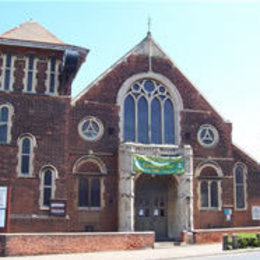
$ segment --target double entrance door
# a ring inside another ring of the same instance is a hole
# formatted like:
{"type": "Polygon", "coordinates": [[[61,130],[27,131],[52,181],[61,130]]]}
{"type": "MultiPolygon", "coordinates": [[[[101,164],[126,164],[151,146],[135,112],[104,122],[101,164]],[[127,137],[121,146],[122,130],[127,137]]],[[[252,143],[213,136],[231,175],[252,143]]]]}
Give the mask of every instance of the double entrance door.
{"type": "Polygon", "coordinates": [[[166,176],[156,176],[142,175],[137,179],[135,187],[135,231],[155,231],[156,240],[166,240],[168,237],[168,191],[169,181],[166,176]]]}

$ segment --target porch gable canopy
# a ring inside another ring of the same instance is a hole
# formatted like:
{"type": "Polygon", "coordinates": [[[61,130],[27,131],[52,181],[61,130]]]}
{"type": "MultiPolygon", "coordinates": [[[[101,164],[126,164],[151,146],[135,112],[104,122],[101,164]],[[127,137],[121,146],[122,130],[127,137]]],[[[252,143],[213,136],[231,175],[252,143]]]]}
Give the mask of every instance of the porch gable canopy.
{"type": "Polygon", "coordinates": [[[184,158],[183,156],[167,157],[160,157],[162,156],[155,157],[135,154],[134,156],[133,154],[133,163],[132,161],[133,168],[133,172],[135,173],[139,173],[159,175],[182,175],[185,173],[184,158]]]}

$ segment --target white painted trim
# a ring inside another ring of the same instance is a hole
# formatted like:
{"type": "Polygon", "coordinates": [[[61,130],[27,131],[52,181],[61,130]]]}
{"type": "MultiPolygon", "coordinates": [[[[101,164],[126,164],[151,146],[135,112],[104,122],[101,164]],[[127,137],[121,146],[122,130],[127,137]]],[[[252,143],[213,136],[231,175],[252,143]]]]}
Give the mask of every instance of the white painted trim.
{"type": "Polygon", "coordinates": [[[79,122],[78,127],[78,133],[82,139],[86,141],[93,142],[100,140],[103,136],[104,132],[104,127],[102,121],[98,118],[94,116],[86,116],[79,122]],[[83,124],[88,120],[92,120],[99,125],[99,130],[100,130],[96,137],[92,139],[88,139],[84,134],[82,131],[82,128],[83,124]]]}
{"type": "Polygon", "coordinates": [[[76,172],[77,174],[77,168],[81,166],[83,164],[87,162],[91,162],[96,164],[99,168],[100,169],[100,173],[105,174],[107,174],[107,169],[105,164],[99,157],[92,155],[86,155],[81,157],[74,163],[72,171],[74,175],[76,172]]]}
{"type": "MultiPolygon", "coordinates": [[[[203,176],[205,178],[201,179],[197,179],[198,184],[197,189],[198,199],[197,206],[199,210],[215,210],[220,211],[222,207],[223,202],[222,199],[222,184],[221,180],[212,180],[208,178],[203,176]],[[201,183],[202,181],[206,181],[208,184],[208,203],[210,203],[210,195],[211,191],[210,189],[210,185],[212,181],[216,181],[217,182],[218,192],[218,206],[217,208],[207,207],[202,207],[201,204],[201,183]]],[[[202,162],[196,167],[195,171],[195,175],[197,178],[199,177],[201,172],[204,168],[209,167],[213,168],[216,172],[218,176],[222,178],[224,176],[221,168],[218,163],[214,161],[209,161],[207,160],[202,162]]]]}
{"type": "Polygon", "coordinates": [[[55,59],[56,57],[55,71],[53,72],[51,70],[51,56],[48,60],[47,67],[46,76],[47,74],[46,81],[45,80],[46,84],[45,83],[46,89],[45,94],[53,96],[58,96],[59,78],[59,69],[61,62],[56,56],[55,59]],[[54,83],[54,93],[50,92],[50,85],[51,75],[54,74],[55,78],[54,83]]]}
{"type": "Polygon", "coordinates": [[[2,108],[7,107],[8,109],[8,114],[7,131],[7,142],[5,143],[0,143],[0,145],[3,144],[10,144],[10,143],[12,139],[11,131],[12,127],[13,121],[12,121],[14,113],[14,109],[12,105],[9,103],[2,103],[4,104],[0,104],[0,113],[2,108]]]}
{"type": "Polygon", "coordinates": [[[248,199],[247,186],[247,178],[248,172],[247,167],[244,163],[240,162],[236,162],[233,168],[233,191],[234,205],[234,209],[237,211],[244,211],[248,209],[248,204],[247,197],[248,199]],[[237,204],[236,189],[236,171],[237,167],[241,167],[243,170],[243,185],[244,199],[244,203],[245,207],[243,208],[237,208],[237,204]]]}
{"type": "Polygon", "coordinates": [[[198,207],[200,211],[221,211],[222,207],[222,196],[221,181],[219,180],[210,180],[205,177],[205,179],[202,179],[198,181],[198,207]],[[207,181],[208,189],[208,207],[202,207],[201,204],[201,183],[205,181],[206,183],[207,181]],[[218,194],[218,207],[211,207],[210,203],[211,201],[211,184],[212,182],[216,182],[217,184],[218,194]]]}
{"type": "Polygon", "coordinates": [[[28,133],[26,133],[19,136],[17,142],[18,148],[18,152],[17,156],[18,160],[17,169],[16,167],[18,177],[29,178],[33,177],[34,167],[33,163],[35,154],[34,152],[34,148],[37,147],[36,139],[35,138],[32,134],[28,133]],[[22,147],[23,141],[26,137],[27,138],[30,140],[30,145],[29,164],[29,173],[27,174],[23,174],[21,173],[22,155],[22,147]]]}
{"type": "Polygon", "coordinates": [[[219,140],[219,135],[218,131],[216,127],[210,124],[201,124],[197,132],[197,140],[199,144],[203,147],[208,148],[213,148],[218,144],[219,140]],[[202,131],[208,129],[212,131],[214,138],[213,142],[209,144],[204,143],[200,136],[202,131]]]}
{"type": "Polygon", "coordinates": [[[32,70],[29,70],[29,60],[30,56],[27,56],[25,59],[25,65],[23,82],[24,86],[23,91],[25,93],[36,93],[36,82],[37,84],[36,74],[38,73],[37,70],[38,58],[36,56],[32,55],[34,60],[33,61],[33,68],[32,70]],[[33,72],[32,73],[32,91],[28,91],[27,89],[28,79],[28,75],[29,71],[33,72]]]}
{"type": "Polygon", "coordinates": [[[199,177],[202,170],[207,167],[211,167],[211,168],[215,169],[216,172],[219,177],[224,177],[223,172],[220,166],[217,162],[209,160],[206,160],[202,162],[196,167],[195,172],[195,176],[198,177],[199,177]]]}
{"type": "Polygon", "coordinates": [[[123,119],[124,115],[123,106],[127,91],[133,83],[139,80],[144,79],[151,79],[159,82],[164,86],[166,87],[169,92],[171,97],[172,97],[171,101],[173,102],[174,111],[174,115],[175,137],[175,143],[180,146],[181,140],[181,130],[180,117],[180,113],[183,109],[183,104],[182,99],[176,87],[169,79],[162,75],[157,73],[151,72],[144,72],[146,73],[142,73],[136,74],[129,78],[123,83],[118,92],[117,99],[117,105],[120,106],[120,110],[119,115],[120,118],[119,123],[119,130],[120,128],[119,135],[120,141],[123,142],[123,119]]]}
{"type": "Polygon", "coordinates": [[[39,206],[40,210],[49,210],[49,207],[43,205],[43,201],[44,183],[44,176],[45,170],[51,170],[52,174],[52,178],[51,195],[51,199],[53,199],[55,198],[56,186],[56,179],[58,179],[58,173],[57,169],[53,166],[49,164],[42,167],[41,168],[39,174],[40,181],[39,194],[39,206]]]}
{"type": "Polygon", "coordinates": [[[3,54],[2,58],[3,58],[2,68],[1,81],[0,87],[0,91],[4,91],[9,92],[13,91],[14,75],[14,65],[16,58],[14,55],[10,54],[3,54]],[[5,76],[6,66],[7,56],[10,55],[11,57],[10,75],[9,84],[9,90],[5,90],[4,87],[5,76]]]}

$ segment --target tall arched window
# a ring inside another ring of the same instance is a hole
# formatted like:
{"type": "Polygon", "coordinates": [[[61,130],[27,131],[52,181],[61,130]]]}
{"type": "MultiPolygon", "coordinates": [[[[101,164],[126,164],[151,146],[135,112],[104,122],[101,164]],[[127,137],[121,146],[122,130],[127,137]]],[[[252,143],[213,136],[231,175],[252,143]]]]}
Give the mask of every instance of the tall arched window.
{"type": "Polygon", "coordinates": [[[33,166],[34,148],[36,145],[36,141],[34,137],[30,134],[25,134],[21,136],[20,136],[18,140],[18,145],[19,149],[18,156],[18,175],[21,177],[28,177],[32,176],[33,172],[33,166]]]}
{"type": "Polygon", "coordinates": [[[11,139],[11,126],[12,124],[11,120],[13,112],[13,108],[12,106],[8,104],[3,104],[5,105],[0,105],[0,144],[6,144],[10,143],[11,139]]]}
{"type": "Polygon", "coordinates": [[[246,207],[246,169],[245,165],[241,164],[237,164],[235,167],[234,172],[234,179],[235,197],[235,205],[236,209],[245,209],[246,207]]]}
{"type": "Polygon", "coordinates": [[[220,168],[216,167],[216,165],[207,163],[199,167],[197,171],[197,175],[199,186],[199,207],[201,210],[205,210],[212,209],[220,210],[221,206],[221,181],[222,173],[220,168]]]}
{"type": "Polygon", "coordinates": [[[78,207],[81,209],[93,209],[102,207],[102,196],[104,189],[104,177],[106,174],[106,169],[105,165],[99,158],[91,156],[86,156],[79,159],[75,164],[73,171],[78,177],[78,207]]]}
{"type": "Polygon", "coordinates": [[[40,205],[41,209],[47,209],[50,207],[50,203],[51,199],[54,199],[55,197],[56,184],[55,181],[57,177],[57,172],[55,168],[51,166],[45,166],[47,167],[43,167],[40,173],[40,205]]]}
{"type": "Polygon", "coordinates": [[[123,115],[124,117],[123,121],[124,141],[127,141],[143,143],[164,144],[175,144],[175,129],[174,106],[171,95],[166,87],[158,81],[151,79],[143,79],[135,82],[130,86],[125,95],[124,100],[124,111],[123,115]]]}

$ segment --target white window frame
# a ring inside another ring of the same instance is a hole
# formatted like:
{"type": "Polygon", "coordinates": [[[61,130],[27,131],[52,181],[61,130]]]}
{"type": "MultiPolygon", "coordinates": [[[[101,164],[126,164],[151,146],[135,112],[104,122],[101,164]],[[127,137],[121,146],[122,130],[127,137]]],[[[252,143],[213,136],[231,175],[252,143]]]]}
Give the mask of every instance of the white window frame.
{"type": "MultiPolygon", "coordinates": [[[[148,79],[153,80],[159,82],[166,88],[170,95],[174,110],[174,127],[175,127],[174,131],[175,135],[174,137],[176,146],[181,144],[181,126],[180,119],[181,121],[180,113],[183,109],[183,104],[181,96],[178,90],[174,84],[170,80],[164,76],[160,74],[152,72],[146,72],[144,73],[136,74],[126,80],[121,86],[117,96],[117,104],[120,108],[120,112],[119,129],[120,129],[119,136],[121,142],[124,142],[124,102],[126,95],[127,97],[127,92],[132,85],[137,81],[144,79],[148,79]]],[[[163,132],[163,127],[162,130],[163,132]]]]}
{"type": "Polygon", "coordinates": [[[44,183],[45,171],[50,170],[52,174],[52,185],[50,186],[51,188],[51,199],[55,199],[56,187],[56,181],[58,178],[58,172],[56,168],[52,165],[44,165],[40,170],[39,176],[40,180],[39,195],[39,206],[40,210],[49,210],[50,208],[50,207],[43,204],[44,200],[44,187],[45,187],[44,183]]]}
{"type": "MultiPolygon", "coordinates": [[[[5,104],[0,104],[0,112],[2,108],[7,107],[8,109],[8,114],[7,131],[7,141],[4,143],[0,143],[0,145],[9,144],[10,144],[12,138],[11,134],[12,124],[12,120],[14,112],[14,110],[13,106],[9,103],[3,103],[5,104]]],[[[7,123],[2,123],[0,122],[1,125],[7,123]]]]}
{"type": "Polygon", "coordinates": [[[76,161],[73,167],[73,174],[78,175],[77,186],[77,193],[78,191],[79,185],[79,181],[80,177],[84,177],[89,180],[93,178],[99,178],[100,180],[100,206],[98,207],[91,207],[93,206],[86,207],[82,207],[78,206],[79,200],[78,193],[77,196],[77,204],[78,210],[83,210],[91,211],[96,210],[98,211],[105,207],[105,201],[103,196],[105,192],[105,187],[104,183],[105,181],[105,177],[107,174],[107,169],[105,164],[100,158],[93,155],[88,155],[80,158],[76,161]],[[89,172],[85,172],[83,173],[78,171],[77,169],[83,164],[88,163],[86,162],[91,162],[96,164],[99,169],[98,173],[89,172]]]}
{"type": "Polygon", "coordinates": [[[233,175],[234,199],[234,209],[237,211],[243,211],[247,210],[248,206],[247,199],[248,196],[247,191],[247,168],[245,164],[241,162],[237,162],[234,166],[233,171],[233,175]],[[237,186],[236,181],[236,171],[237,167],[241,167],[243,171],[243,181],[244,203],[244,208],[237,208],[237,201],[236,190],[237,186]]]}
{"type": "Polygon", "coordinates": [[[36,78],[37,70],[38,58],[34,56],[36,55],[30,55],[33,56],[33,69],[29,69],[29,62],[30,56],[27,56],[25,60],[25,74],[23,82],[24,86],[23,91],[25,93],[36,93],[36,78]],[[27,86],[28,82],[29,72],[32,72],[32,90],[30,91],[28,91],[27,86]]]}
{"type": "Polygon", "coordinates": [[[82,138],[87,141],[97,141],[101,139],[104,133],[104,127],[102,122],[99,118],[92,116],[88,116],[84,118],[83,118],[78,125],[78,132],[81,137],[82,138]],[[99,131],[95,137],[93,138],[88,138],[84,133],[87,131],[83,132],[82,129],[82,128],[84,124],[87,121],[91,121],[95,122],[98,126],[99,127],[99,131]]]}
{"type": "Polygon", "coordinates": [[[46,84],[46,90],[45,94],[56,96],[58,95],[59,79],[59,69],[61,62],[57,57],[55,57],[56,59],[55,68],[55,72],[51,71],[51,56],[48,60],[47,66],[47,70],[46,75],[47,73],[46,84]],[[50,92],[51,76],[52,75],[54,75],[54,92],[50,92]]]}
{"type": "Polygon", "coordinates": [[[37,145],[35,137],[31,134],[29,133],[25,133],[27,134],[23,134],[18,138],[17,142],[18,148],[18,162],[17,169],[18,177],[26,178],[30,178],[33,177],[34,167],[33,163],[35,155],[34,150],[37,145]],[[29,173],[27,174],[25,174],[21,172],[22,160],[22,155],[23,155],[22,151],[22,147],[24,139],[27,139],[25,138],[30,139],[30,145],[29,164],[29,173]]]}
{"type": "Polygon", "coordinates": [[[13,91],[14,75],[13,76],[14,70],[14,68],[15,56],[10,54],[4,54],[1,56],[3,60],[2,67],[2,73],[0,77],[0,91],[4,91],[9,92],[13,91]],[[6,69],[7,57],[8,56],[10,55],[11,57],[10,75],[9,86],[9,90],[5,90],[4,88],[5,74],[7,67],[6,69]]]}
{"type": "Polygon", "coordinates": [[[222,182],[221,178],[223,177],[223,173],[221,167],[214,161],[204,161],[198,165],[195,171],[195,174],[197,179],[198,185],[197,184],[198,205],[197,205],[199,210],[210,210],[221,211],[223,202],[222,201],[222,182]],[[217,181],[218,195],[218,207],[202,207],[201,204],[201,184],[205,180],[208,184],[208,203],[210,203],[211,199],[211,189],[210,185],[213,181],[217,181]],[[205,176],[200,176],[200,174],[205,167],[210,167],[214,169],[217,174],[216,178],[212,178],[205,176]]]}
{"type": "Polygon", "coordinates": [[[199,182],[199,206],[200,210],[215,210],[220,211],[221,209],[221,195],[220,197],[221,191],[221,181],[217,179],[215,179],[209,180],[206,176],[205,179],[200,179],[199,182]],[[203,207],[201,202],[201,186],[202,182],[206,182],[208,186],[208,205],[207,207],[203,207]],[[210,205],[211,203],[211,186],[212,182],[216,182],[217,183],[218,195],[217,193],[218,199],[218,207],[214,207],[210,205]]]}

